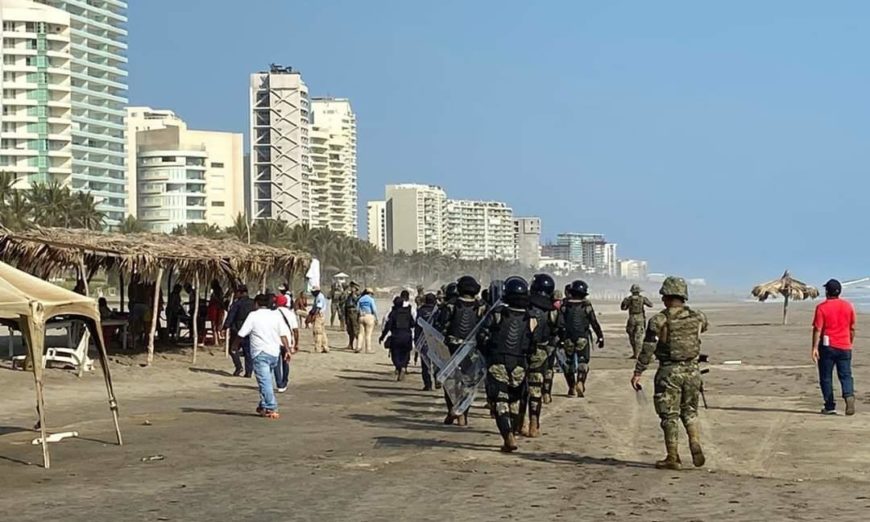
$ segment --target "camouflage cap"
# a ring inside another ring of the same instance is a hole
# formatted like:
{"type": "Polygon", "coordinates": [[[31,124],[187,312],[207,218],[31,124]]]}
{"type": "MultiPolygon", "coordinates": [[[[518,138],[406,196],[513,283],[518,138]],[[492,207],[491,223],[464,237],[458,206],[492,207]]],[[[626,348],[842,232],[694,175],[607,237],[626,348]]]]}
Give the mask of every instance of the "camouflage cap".
{"type": "Polygon", "coordinates": [[[642,291],[641,287],[637,284],[633,284],[630,288],[630,293],[634,294],[636,293],[638,294],[642,292],[642,291]]]}
{"type": "Polygon", "coordinates": [[[675,296],[680,297],[685,300],[688,300],[688,289],[686,281],[682,278],[673,276],[669,276],[664,281],[659,293],[664,296],[675,296]]]}

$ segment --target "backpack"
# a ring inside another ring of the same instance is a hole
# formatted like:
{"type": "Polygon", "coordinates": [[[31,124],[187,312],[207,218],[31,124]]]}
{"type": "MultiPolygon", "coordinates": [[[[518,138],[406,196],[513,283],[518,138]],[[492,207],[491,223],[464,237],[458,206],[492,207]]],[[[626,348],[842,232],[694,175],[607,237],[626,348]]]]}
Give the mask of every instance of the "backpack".
{"type": "Polygon", "coordinates": [[[701,313],[685,307],[675,313],[665,312],[666,321],[659,335],[660,342],[666,350],[668,360],[675,361],[688,361],[697,358],[700,354],[701,341],[700,334],[706,325],[706,317],[701,313]]]}
{"type": "Polygon", "coordinates": [[[393,330],[409,330],[413,327],[413,322],[411,308],[408,306],[401,306],[403,307],[393,309],[393,330]]]}

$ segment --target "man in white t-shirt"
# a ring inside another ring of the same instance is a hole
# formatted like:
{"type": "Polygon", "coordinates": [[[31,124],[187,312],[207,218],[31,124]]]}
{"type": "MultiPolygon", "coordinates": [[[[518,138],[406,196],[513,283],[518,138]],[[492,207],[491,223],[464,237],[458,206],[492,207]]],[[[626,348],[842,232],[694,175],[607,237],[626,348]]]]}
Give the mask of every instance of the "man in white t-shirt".
{"type": "MultiPolygon", "coordinates": [[[[299,349],[299,335],[298,318],[296,314],[289,306],[290,302],[287,296],[279,294],[275,296],[276,311],[281,317],[281,321],[287,326],[291,333],[290,340],[291,347],[289,352],[294,355],[299,349]]],[[[289,384],[289,370],[290,372],[289,358],[283,358],[276,367],[275,378],[278,393],[285,393],[289,384]]]]}
{"type": "Polygon", "coordinates": [[[273,387],[273,374],[281,358],[289,359],[291,355],[290,330],[276,311],[271,309],[272,297],[260,294],[255,299],[257,309],[249,314],[238,334],[239,338],[248,338],[252,360],[260,394],[260,402],[257,409],[258,413],[267,418],[275,419],[279,417],[277,410],[277,403],[273,387]]]}

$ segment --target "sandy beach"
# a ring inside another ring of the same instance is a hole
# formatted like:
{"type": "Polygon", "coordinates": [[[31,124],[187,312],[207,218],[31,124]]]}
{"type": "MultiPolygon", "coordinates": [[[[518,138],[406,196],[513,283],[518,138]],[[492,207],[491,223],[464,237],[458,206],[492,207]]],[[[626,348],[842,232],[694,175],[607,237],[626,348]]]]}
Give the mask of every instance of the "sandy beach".
{"type": "Polygon", "coordinates": [[[48,425],[53,432],[77,430],[81,437],[52,445],[52,470],[42,470],[40,447],[31,445],[35,412],[32,374],[9,370],[8,361],[0,371],[3,406],[0,422],[0,511],[8,521],[368,520],[828,520],[867,520],[870,507],[870,394],[864,391],[870,375],[863,353],[870,337],[861,329],[870,317],[861,315],[854,367],[859,413],[854,417],[818,415],[821,404],[816,372],[808,353],[811,304],[796,304],[788,327],[778,326],[782,310],[774,305],[717,303],[696,305],[708,313],[712,326],[703,343],[712,370],[705,378],[709,408],[700,413],[708,465],[680,472],[654,470],[652,464],[665,451],[651,399],[652,371],[645,376],[645,395],[638,396],[628,386],[632,365],[623,316],[613,305],[598,306],[608,342],[604,350],[594,352],[587,399],[568,399],[559,374],[553,403],[545,407],[542,438],[521,440],[518,454],[501,455],[495,425],[479,403],[473,409],[468,427],[444,426],[441,392],[422,392],[418,365],[405,382],[396,383],[384,349],[371,356],[345,352],[342,332],[330,331],[332,354],[311,354],[311,332],[302,330],[303,350],[292,362],[291,390],[279,397],[281,420],[271,421],[256,417],[256,382],[230,376],[232,366],[221,350],[203,353],[193,368],[186,353],[158,354],[153,367],[143,368],[144,356],[112,355],[112,369],[120,405],[125,446],[113,446],[113,430],[99,370],[79,379],[71,371],[49,370],[46,385],[48,425]],[[159,454],[163,460],[141,461],[159,454]]]}

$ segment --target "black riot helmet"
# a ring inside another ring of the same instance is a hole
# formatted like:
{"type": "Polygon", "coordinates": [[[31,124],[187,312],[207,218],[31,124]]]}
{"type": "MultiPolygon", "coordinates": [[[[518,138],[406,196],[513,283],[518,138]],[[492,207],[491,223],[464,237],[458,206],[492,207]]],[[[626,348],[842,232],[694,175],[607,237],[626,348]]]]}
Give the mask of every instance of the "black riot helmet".
{"type": "Polygon", "coordinates": [[[444,295],[444,299],[448,301],[459,297],[459,295],[457,283],[452,282],[445,286],[444,295]]]}
{"type": "Polygon", "coordinates": [[[481,290],[481,286],[475,278],[469,275],[466,275],[459,278],[456,284],[459,295],[465,297],[476,297],[481,290]]]}
{"type": "Polygon", "coordinates": [[[578,298],[585,298],[588,294],[588,287],[587,283],[581,280],[575,280],[569,285],[568,289],[568,293],[571,297],[578,298]]]}
{"type": "Polygon", "coordinates": [[[518,276],[512,276],[504,281],[504,291],[502,299],[510,306],[520,307],[524,307],[528,305],[529,297],[529,286],[526,280],[518,276]]]}
{"type": "Polygon", "coordinates": [[[548,274],[541,273],[534,275],[530,287],[530,291],[532,294],[541,295],[552,298],[555,291],[555,280],[548,274]]]}

